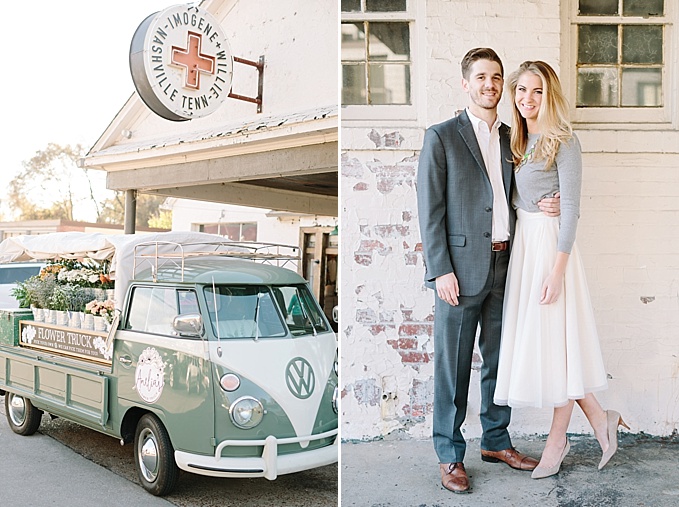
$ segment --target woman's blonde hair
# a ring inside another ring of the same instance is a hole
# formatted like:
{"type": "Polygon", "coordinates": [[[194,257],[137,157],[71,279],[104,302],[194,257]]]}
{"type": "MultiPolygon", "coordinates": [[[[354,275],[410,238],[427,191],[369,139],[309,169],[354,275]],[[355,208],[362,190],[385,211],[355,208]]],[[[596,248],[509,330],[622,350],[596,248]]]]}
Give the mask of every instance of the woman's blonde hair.
{"type": "Polygon", "coordinates": [[[515,104],[517,86],[520,76],[529,71],[541,78],[542,84],[542,99],[537,118],[538,129],[541,135],[536,145],[533,156],[534,160],[546,160],[545,170],[552,166],[561,143],[570,140],[573,135],[568,113],[568,104],[562,89],[558,76],[550,65],[542,61],[525,61],[509,76],[507,84],[512,103],[511,149],[515,166],[518,170],[527,148],[528,140],[528,133],[526,121],[519,112],[515,104]]]}

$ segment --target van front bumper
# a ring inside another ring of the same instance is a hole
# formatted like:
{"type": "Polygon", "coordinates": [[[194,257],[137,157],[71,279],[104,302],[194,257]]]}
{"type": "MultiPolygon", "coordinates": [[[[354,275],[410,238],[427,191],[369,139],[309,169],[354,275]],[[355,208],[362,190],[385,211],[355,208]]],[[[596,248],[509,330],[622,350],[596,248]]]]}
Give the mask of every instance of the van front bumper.
{"type": "Polygon", "coordinates": [[[277,476],[306,470],[338,462],[338,437],[332,444],[322,448],[282,455],[278,455],[278,446],[293,443],[302,443],[337,436],[339,430],[335,429],[324,433],[305,437],[277,438],[271,435],[264,440],[224,440],[216,448],[214,456],[199,455],[175,450],[175,461],[180,469],[197,474],[218,477],[239,477],[246,478],[263,477],[273,481],[277,476]],[[231,446],[263,446],[262,457],[238,457],[234,458],[221,456],[223,448],[231,446]]]}

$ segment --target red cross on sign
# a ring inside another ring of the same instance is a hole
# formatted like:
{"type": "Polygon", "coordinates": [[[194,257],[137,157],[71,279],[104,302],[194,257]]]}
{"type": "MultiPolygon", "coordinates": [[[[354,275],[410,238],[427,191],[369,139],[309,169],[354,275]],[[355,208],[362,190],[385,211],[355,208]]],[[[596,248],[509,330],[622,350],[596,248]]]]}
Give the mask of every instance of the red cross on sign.
{"type": "Polygon", "coordinates": [[[200,71],[209,74],[214,74],[216,58],[201,53],[201,35],[192,32],[188,32],[188,40],[186,50],[176,46],[172,46],[172,63],[179,66],[184,67],[187,71],[185,83],[186,88],[199,89],[200,85],[200,71]]]}

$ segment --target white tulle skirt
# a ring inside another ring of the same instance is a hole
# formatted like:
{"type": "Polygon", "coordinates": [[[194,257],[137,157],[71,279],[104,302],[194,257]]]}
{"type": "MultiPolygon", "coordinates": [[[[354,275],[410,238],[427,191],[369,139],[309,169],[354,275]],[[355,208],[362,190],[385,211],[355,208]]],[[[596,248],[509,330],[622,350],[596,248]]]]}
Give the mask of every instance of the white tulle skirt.
{"type": "Polygon", "coordinates": [[[559,228],[559,218],[550,218],[541,213],[531,213],[518,208],[516,230],[510,258],[504,303],[502,336],[497,383],[494,398],[495,404],[516,407],[556,407],[566,405],[570,399],[582,399],[586,393],[607,389],[607,377],[604,367],[584,269],[576,242],[573,246],[565,272],[563,292],[557,301],[549,305],[539,305],[542,285],[555,263],[559,228]]]}

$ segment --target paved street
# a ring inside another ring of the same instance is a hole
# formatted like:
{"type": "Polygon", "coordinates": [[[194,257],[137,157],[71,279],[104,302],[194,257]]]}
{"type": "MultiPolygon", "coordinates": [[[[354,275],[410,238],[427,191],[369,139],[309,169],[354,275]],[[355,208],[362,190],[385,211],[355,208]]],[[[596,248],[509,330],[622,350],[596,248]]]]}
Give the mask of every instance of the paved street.
{"type": "MultiPolygon", "coordinates": [[[[342,507],[440,507],[444,506],[559,507],[676,507],[679,503],[679,438],[659,439],[641,435],[623,434],[618,452],[601,472],[596,469],[602,452],[592,436],[570,436],[571,449],[558,475],[540,480],[532,480],[528,472],[515,471],[503,464],[493,464],[480,461],[479,440],[469,441],[465,463],[473,490],[472,494],[456,495],[441,487],[437,461],[431,441],[379,441],[368,443],[346,443],[342,445],[342,507]]],[[[513,439],[514,445],[523,452],[538,458],[544,445],[544,437],[530,439],[513,439]]]]}
{"type": "Polygon", "coordinates": [[[44,414],[39,432],[29,438],[16,435],[9,429],[4,412],[4,397],[0,397],[0,476],[4,485],[0,487],[0,505],[37,506],[53,505],[75,507],[95,505],[101,507],[127,505],[199,507],[226,506],[270,507],[274,506],[305,507],[333,507],[337,505],[338,483],[336,464],[310,471],[282,476],[275,481],[263,479],[219,479],[199,476],[182,472],[175,492],[162,499],[148,494],[137,482],[132,445],[120,446],[117,440],[60,419],[52,420],[44,414]]]}

